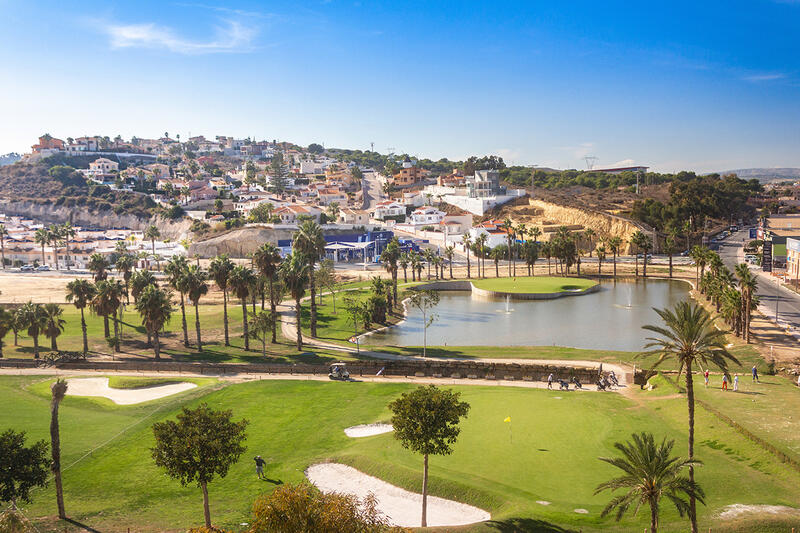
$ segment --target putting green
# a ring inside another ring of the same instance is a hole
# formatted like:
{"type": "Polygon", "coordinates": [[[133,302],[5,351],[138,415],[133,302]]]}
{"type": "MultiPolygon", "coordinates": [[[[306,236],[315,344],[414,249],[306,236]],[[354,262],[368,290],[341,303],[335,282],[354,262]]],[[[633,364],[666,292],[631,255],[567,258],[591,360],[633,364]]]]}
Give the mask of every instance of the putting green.
{"type": "Polygon", "coordinates": [[[594,281],[584,278],[537,276],[535,277],[506,277],[477,280],[472,282],[475,287],[486,290],[509,293],[540,294],[550,294],[584,290],[598,284],[594,281]]]}
{"type": "MultiPolygon", "coordinates": [[[[232,409],[235,417],[249,419],[247,450],[225,479],[209,484],[214,524],[239,531],[256,496],[273,489],[275,483],[256,480],[251,457],[259,453],[267,460],[266,476],[274,482],[299,482],[307,465],[326,460],[342,462],[409,490],[420,491],[422,459],[401,447],[391,433],[360,439],[349,439],[342,430],[349,426],[389,420],[386,404],[413,385],[279,381],[259,381],[218,387],[205,384],[185,394],[139,406],[118,406],[67,396],[61,410],[65,497],[70,517],[100,530],[184,530],[202,521],[201,493],[195,486],[182,487],[154,466],[149,449],[153,444],[152,423],[174,417],[181,406],[206,402],[214,408],[232,409]]],[[[657,437],[675,437],[677,453],[685,451],[685,402],[682,398],[657,397],[635,390],[631,399],[619,395],[465,386],[455,387],[472,406],[452,455],[431,458],[430,493],[490,510],[494,523],[469,526],[466,531],[539,531],[586,530],[641,531],[646,524],[647,512],[618,523],[598,516],[610,495],[593,495],[595,486],[616,473],[596,457],[615,455],[613,443],[627,438],[633,431],[652,431],[657,437]],[[589,514],[577,514],[574,509],[587,509],[589,514]]],[[[800,476],[701,409],[697,411],[697,455],[704,463],[697,476],[707,493],[707,507],[701,507],[701,527],[720,527],[718,512],[726,505],[741,503],[792,505],[800,499],[800,476]]],[[[0,427],[26,431],[32,439],[48,438],[48,381],[33,376],[0,377],[0,393],[6,409],[0,410],[0,427]]],[[[40,517],[54,514],[53,486],[34,492],[34,501],[26,507],[27,516],[40,517]]],[[[665,503],[661,523],[665,531],[685,530],[685,523],[665,503]]]]}

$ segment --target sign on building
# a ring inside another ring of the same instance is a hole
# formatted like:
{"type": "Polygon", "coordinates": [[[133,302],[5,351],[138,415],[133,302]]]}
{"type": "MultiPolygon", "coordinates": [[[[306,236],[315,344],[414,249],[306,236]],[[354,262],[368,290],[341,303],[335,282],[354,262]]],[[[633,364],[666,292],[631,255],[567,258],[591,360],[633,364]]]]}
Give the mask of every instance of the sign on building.
{"type": "Polygon", "coordinates": [[[772,241],[766,240],[763,245],[762,266],[762,270],[765,272],[772,272],[773,265],[772,256],[772,241]]]}

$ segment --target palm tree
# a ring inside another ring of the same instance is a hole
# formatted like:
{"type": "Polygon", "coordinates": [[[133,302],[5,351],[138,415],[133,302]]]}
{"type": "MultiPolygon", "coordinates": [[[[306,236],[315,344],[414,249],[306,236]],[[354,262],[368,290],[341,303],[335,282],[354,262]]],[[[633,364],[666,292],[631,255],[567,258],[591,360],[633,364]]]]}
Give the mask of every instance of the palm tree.
{"type": "Polygon", "coordinates": [[[90,281],[83,279],[75,279],[67,284],[66,289],[67,289],[66,300],[73,303],[76,308],[80,310],[81,316],[81,326],[83,342],[83,357],[86,358],[88,351],[88,345],[87,328],[85,319],[84,310],[92,301],[96,294],[96,288],[90,281]]]}
{"type": "Polygon", "coordinates": [[[465,233],[462,238],[462,243],[464,247],[466,252],[467,266],[467,278],[470,279],[471,277],[470,252],[470,250],[472,243],[469,233],[465,233]]]}
{"type": "Polygon", "coordinates": [[[453,245],[445,246],[444,254],[447,259],[448,264],[449,268],[449,275],[450,279],[453,279],[453,260],[455,253],[455,248],[453,245]]]}
{"type": "Polygon", "coordinates": [[[0,258],[0,262],[2,262],[2,267],[4,271],[6,269],[5,252],[5,247],[4,249],[5,241],[5,237],[9,235],[8,231],[4,224],[0,224],[0,252],[1,256],[0,258]]]}
{"type": "MultiPolygon", "coordinates": [[[[693,365],[697,363],[701,368],[713,365],[728,373],[728,361],[739,364],[738,360],[726,350],[724,331],[715,328],[710,314],[700,305],[694,305],[687,302],[679,302],[671,309],[655,309],[663,322],[663,326],[646,325],[642,328],[653,332],[660,337],[648,337],[647,351],[639,356],[659,356],[652,369],[668,359],[675,360],[679,366],[679,372],[685,372],[685,382],[687,394],[688,414],[688,460],[694,460],[694,434],[695,402],[693,384],[693,365]]],[[[690,497],[690,515],[693,533],[697,532],[695,496],[690,497]]],[[[694,469],[690,464],[689,480],[694,483],[694,469]]]]}
{"type": "Polygon", "coordinates": [[[616,280],[617,274],[617,257],[621,249],[622,245],[622,240],[619,236],[615,236],[608,239],[607,243],[609,248],[612,253],[613,261],[613,275],[616,280]]]}
{"type": "Polygon", "coordinates": [[[219,288],[223,293],[223,311],[224,333],[225,345],[229,347],[229,333],[228,322],[227,299],[229,279],[231,272],[234,267],[233,263],[225,253],[214,258],[211,262],[209,268],[209,274],[219,288]]]}
{"type": "Polygon", "coordinates": [[[738,278],[738,283],[742,293],[743,307],[743,324],[742,324],[744,336],[746,343],[750,343],[750,329],[751,309],[754,296],[757,291],[757,279],[750,270],[746,264],[743,263],[736,266],[735,271],[738,278]]]}
{"type": "Polygon", "coordinates": [[[184,281],[188,297],[194,306],[195,314],[195,321],[197,345],[198,352],[202,352],[202,348],[201,333],[199,315],[199,299],[203,296],[207,294],[208,290],[207,278],[206,273],[195,265],[190,265],[184,276],[184,281]]]}
{"type": "Polygon", "coordinates": [[[58,249],[62,239],[61,227],[57,225],[53,225],[48,228],[50,239],[53,249],[53,258],[55,265],[56,270],[59,270],[58,249]]]}
{"type": "Polygon", "coordinates": [[[59,413],[59,407],[67,391],[67,382],[63,379],[57,379],[51,386],[51,402],[50,406],[51,418],[50,424],[51,452],[52,461],[51,466],[55,481],[58,513],[59,519],[66,519],[63,495],[63,491],[60,460],[61,456],[60,442],[59,413]]]}
{"type": "Polygon", "coordinates": [[[114,333],[113,342],[115,351],[120,351],[119,342],[119,326],[117,317],[117,313],[121,305],[122,296],[124,293],[124,288],[119,280],[103,280],[96,284],[96,294],[92,302],[92,306],[95,312],[104,317],[104,331],[106,339],[111,339],[109,330],[108,321],[110,316],[114,323],[114,333]]]}
{"type": "Polygon", "coordinates": [[[632,440],[626,443],[617,442],[613,445],[621,452],[622,457],[608,458],[601,457],[600,460],[619,468],[625,474],[600,484],[594,494],[607,490],[615,491],[620,489],[627,492],[614,497],[602,511],[601,516],[606,516],[615,510],[618,522],[632,506],[635,515],[643,504],[650,506],[650,533],[657,533],[661,499],[665,497],[673,503],[681,517],[691,512],[690,504],[685,497],[704,503],[704,494],[701,488],[693,481],[681,474],[683,470],[701,464],[699,461],[670,456],[675,441],[665,439],[658,445],[651,433],[631,434],[632,440]]]}
{"type": "Polygon", "coordinates": [[[90,257],[87,266],[88,270],[93,273],[95,283],[105,280],[108,275],[107,271],[110,265],[106,257],[99,253],[93,253],[90,257]]]}
{"type": "MultiPolygon", "coordinates": [[[[643,254],[644,259],[643,272],[643,276],[646,277],[646,273],[647,255],[648,251],[652,246],[652,242],[648,236],[637,229],[632,235],[630,239],[630,244],[636,247],[637,251],[641,250],[643,254]]],[[[639,274],[638,265],[638,252],[635,257],[635,275],[637,278],[639,274]]]]}
{"type": "Polygon", "coordinates": [[[294,235],[292,249],[298,251],[303,258],[307,261],[309,268],[310,312],[310,332],[312,337],[316,337],[317,321],[316,296],[316,291],[315,282],[313,274],[316,263],[324,256],[326,243],[320,226],[311,219],[302,223],[294,235]]]}
{"type": "Polygon", "coordinates": [[[50,243],[51,235],[47,228],[42,227],[36,230],[34,235],[34,239],[35,243],[40,244],[41,248],[42,264],[46,264],[45,257],[45,246],[50,243]]]}
{"type": "Polygon", "coordinates": [[[398,263],[401,253],[400,245],[398,240],[395,236],[387,245],[381,253],[380,258],[383,263],[385,268],[391,277],[392,284],[393,302],[397,305],[397,283],[398,263]]]}
{"type": "Polygon", "coordinates": [[[281,252],[273,243],[265,243],[255,251],[253,257],[254,263],[259,272],[260,276],[268,281],[268,287],[270,298],[270,311],[273,325],[272,338],[273,343],[277,343],[277,310],[278,298],[275,297],[275,283],[277,275],[277,271],[281,261],[281,252]]]}
{"type": "Polygon", "coordinates": [[[668,233],[665,242],[665,247],[664,252],[668,254],[669,262],[669,278],[673,278],[673,256],[677,250],[678,231],[676,227],[671,224],[668,229],[668,233]]]}
{"type": "MultiPolygon", "coordinates": [[[[506,250],[508,254],[508,265],[509,277],[513,276],[512,275],[513,249],[513,244],[515,241],[515,227],[512,220],[507,217],[503,222],[503,226],[506,232],[507,248],[506,250]]],[[[497,261],[495,261],[496,265],[497,267],[497,261]]]]}
{"type": "MultiPolygon", "coordinates": [[[[407,283],[407,271],[408,267],[411,262],[411,258],[409,252],[403,252],[400,256],[398,262],[399,266],[403,269],[404,275],[404,283],[407,283]]],[[[452,272],[452,265],[451,270],[452,272]]],[[[413,276],[413,269],[412,274],[413,276]]]]}
{"type": "Polygon", "coordinates": [[[700,281],[702,278],[709,259],[709,250],[701,245],[696,245],[691,248],[690,255],[696,266],[696,287],[702,295],[703,291],[700,285],[700,281]]]}
{"type": "Polygon", "coordinates": [[[546,257],[547,261],[548,272],[548,276],[551,275],[551,260],[553,253],[553,247],[551,242],[547,241],[542,243],[542,254],[546,257]]]}
{"type": "Polygon", "coordinates": [[[136,308],[142,318],[142,322],[149,334],[153,339],[153,344],[155,356],[155,360],[160,360],[160,349],[159,332],[170,319],[172,311],[171,304],[171,295],[169,291],[158,288],[156,285],[151,284],[146,286],[141,293],[136,301],[136,308]]]}
{"type": "Polygon", "coordinates": [[[21,327],[27,329],[28,335],[32,337],[34,342],[34,358],[39,360],[39,344],[38,340],[39,336],[46,326],[46,317],[44,309],[42,305],[37,303],[35,304],[29,301],[18,310],[18,319],[21,327]]]}
{"type": "Polygon", "coordinates": [[[598,263],[598,276],[602,276],[602,262],[606,259],[607,251],[605,245],[602,245],[596,248],[598,263]]]}
{"type": "Polygon", "coordinates": [[[486,243],[488,239],[488,235],[486,233],[482,233],[477,237],[476,242],[478,246],[479,253],[478,257],[479,269],[479,277],[485,277],[485,269],[486,247],[486,243]]]}
{"type": "Polygon", "coordinates": [[[115,267],[118,273],[122,275],[124,283],[125,290],[126,304],[130,304],[130,295],[129,291],[130,281],[133,272],[134,262],[133,256],[128,253],[118,256],[115,267]]]}
{"type": "Polygon", "coordinates": [[[182,321],[182,328],[185,348],[189,346],[187,325],[185,307],[185,296],[187,289],[185,277],[188,269],[188,262],[185,256],[176,255],[170,259],[165,268],[165,273],[167,276],[169,286],[180,294],[180,305],[182,321]]]}
{"type": "Polygon", "coordinates": [[[66,269],[70,271],[70,255],[69,257],[70,247],[69,249],[70,240],[76,236],[77,232],[69,222],[65,222],[61,227],[61,234],[64,239],[65,247],[65,261],[66,269]]]}
{"type": "Polygon", "coordinates": [[[247,299],[250,293],[252,284],[255,279],[253,272],[248,268],[242,265],[236,265],[231,271],[228,282],[235,295],[240,299],[242,308],[243,318],[243,333],[245,350],[249,350],[249,340],[247,320],[247,299]]]}
{"type": "Polygon", "coordinates": [[[592,252],[594,248],[594,239],[596,236],[596,232],[591,228],[587,228],[583,233],[584,238],[586,238],[589,242],[588,252],[590,259],[592,256],[592,252]]]}
{"type": "Polygon", "coordinates": [[[285,258],[279,269],[279,273],[284,284],[295,301],[296,325],[296,341],[298,351],[302,349],[302,335],[301,326],[302,312],[301,301],[308,283],[310,265],[301,255],[293,251],[290,255],[285,258]]]}
{"type": "Polygon", "coordinates": [[[496,277],[499,277],[499,262],[502,258],[506,256],[507,246],[501,244],[490,250],[489,254],[491,259],[494,261],[496,273],[496,277]]]}
{"type": "Polygon", "coordinates": [[[3,308],[0,308],[0,360],[3,356],[2,347],[3,349],[3,340],[10,330],[14,329],[14,324],[15,318],[13,313],[3,308]]]}
{"type": "Polygon", "coordinates": [[[157,263],[157,269],[160,270],[160,264],[158,256],[155,253],[155,247],[154,243],[156,239],[160,238],[161,236],[159,229],[153,225],[149,225],[144,232],[143,237],[151,241],[151,248],[152,256],[156,259],[157,263]]]}
{"type": "Polygon", "coordinates": [[[64,330],[66,322],[62,317],[63,313],[63,309],[58,304],[52,303],[47,303],[43,307],[46,318],[45,326],[42,331],[46,337],[51,340],[51,350],[58,351],[57,338],[64,330]]]}
{"type": "Polygon", "coordinates": [[[251,317],[249,328],[252,336],[261,341],[262,345],[262,356],[266,358],[266,348],[267,338],[273,329],[274,320],[271,314],[263,310],[251,317]]]}
{"type": "Polygon", "coordinates": [[[422,253],[425,261],[427,265],[427,279],[430,280],[431,278],[431,274],[430,270],[432,265],[434,256],[433,251],[429,248],[425,248],[422,253]]]}

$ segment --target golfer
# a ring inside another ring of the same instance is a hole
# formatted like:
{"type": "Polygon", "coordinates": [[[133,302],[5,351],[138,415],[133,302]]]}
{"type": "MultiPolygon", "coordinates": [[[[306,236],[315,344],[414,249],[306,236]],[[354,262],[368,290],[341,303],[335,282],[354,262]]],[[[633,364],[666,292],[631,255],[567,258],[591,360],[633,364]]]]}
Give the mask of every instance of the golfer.
{"type": "Polygon", "coordinates": [[[733,382],[733,389],[734,391],[738,391],[739,378],[738,374],[735,374],[733,382]]]}
{"type": "Polygon", "coordinates": [[[705,387],[707,388],[709,384],[709,373],[708,369],[705,369],[703,376],[704,374],[705,387]]]}
{"type": "Polygon", "coordinates": [[[758,373],[756,366],[754,365],[752,368],[752,380],[760,382],[759,380],[758,373]]]}
{"type": "Polygon", "coordinates": [[[552,389],[552,385],[554,377],[552,373],[550,373],[547,379],[547,387],[548,389],[552,389]]]}
{"type": "Polygon", "coordinates": [[[728,378],[727,374],[723,373],[722,382],[722,390],[728,390],[728,378]]]}
{"type": "Polygon", "coordinates": [[[254,461],[256,466],[256,471],[258,479],[263,479],[263,468],[266,464],[266,463],[262,458],[260,455],[258,455],[254,457],[254,461]]]}

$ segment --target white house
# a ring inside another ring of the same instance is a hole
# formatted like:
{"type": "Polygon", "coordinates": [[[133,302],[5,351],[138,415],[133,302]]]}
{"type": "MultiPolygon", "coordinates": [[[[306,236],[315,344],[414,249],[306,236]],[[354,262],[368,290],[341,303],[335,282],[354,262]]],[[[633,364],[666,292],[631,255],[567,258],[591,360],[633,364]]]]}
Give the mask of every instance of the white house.
{"type": "Polygon", "coordinates": [[[87,174],[88,176],[107,175],[119,171],[119,164],[116,162],[106,158],[99,158],[89,163],[89,168],[87,174]]]}
{"type": "Polygon", "coordinates": [[[425,202],[425,198],[420,191],[412,191],[403,193],[402,202],[405,206],[419,207],[423,206],[425,202]]]}
{"type": "Polygon", "coordinates": [[[372,218],[378,220],[383,220],[388,217],[392,217],[405,216],[406,212],[405,206],[395,201],[387,200],[378,203],[371,211],[372,218]]]}
{"type": "Polygon", "coordinates": [[[406,223],[414,225],[438,225],[446,215],[446,213],[432,206],[423,206],[414,210],[408,218],[406,223]]]}
{"type": "Polygon", "coordinates": [[[338,222],[341,224],[366,225],[369,220],[369,214],[365,211],[345,207],[339,210],[338,222]]]}
{"type": "Polygon", "coordinates": [[[502,244],[507,244],[507,237],[508,233],[504,226],[502,221],[496,220],[490,220],[479,224],[468,231],[473,242],[481,235],[487,235],[486,246],[490,249],[502,244]]]}
{"type": "Polygon", "coordinates": [[[311,206],[294,204],[289,204],[280,207],[275,210],[275,215],[278,216],[283,224],[296,224],[300,216],[308,216],[314,219],[318,222],[322,211],[311,206]]]}

